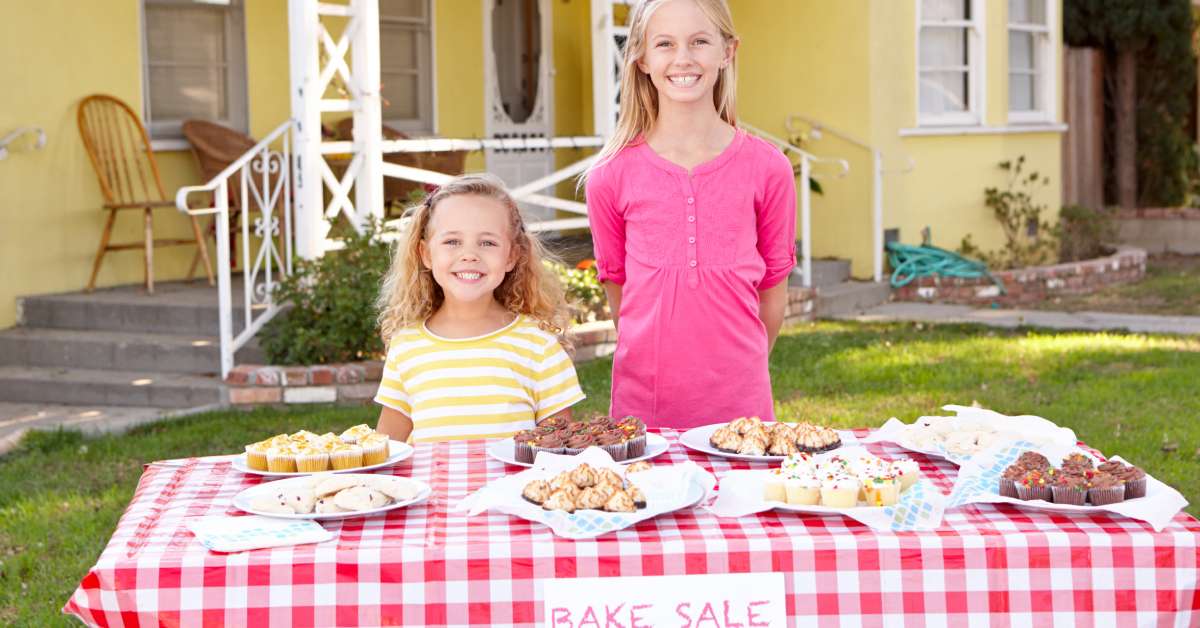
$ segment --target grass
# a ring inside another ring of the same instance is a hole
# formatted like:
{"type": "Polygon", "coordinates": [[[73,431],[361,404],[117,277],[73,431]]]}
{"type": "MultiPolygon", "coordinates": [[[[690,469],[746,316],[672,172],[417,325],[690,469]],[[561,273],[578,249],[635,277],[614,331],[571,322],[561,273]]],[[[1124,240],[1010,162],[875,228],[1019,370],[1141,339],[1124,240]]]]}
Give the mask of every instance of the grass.
{"type": "MultiPolygon", "coordinates": [[[[975,402],[1008,414],[1034,413],[1074,429],[1081,439],[1107,453],[1118,453],[1181,490],[1190,501],[1189,512],[1200,515],[1200,420],[1200,398],[1193,389],[1200,368],[1200,339],[1166,336],[997,330],[961,325],[821,323],[788,330],[779,340],[771,365],[780,417],[813,420],[841,427],[877,426],[893,415],[909,422],[920,415],[937,414],[942,404],[975,402]]],[[[105,545],[133,492],[145,461],[232,452],[264,435],[303,428],[321,432],[373,420],[371,408],[322,408],[218,412],[146,426],[121,436],[84,437],[74,432],[32,433],[18,450],[0,459],[0,625],[56,625],[69,623],[58,612],[105,545]]],[[[580,410],[601,412],[607,409],[610,361],[601,360],[580,366],[580,378],[589,397],[580,410]]]]}
{"type": "Polygon", "coordinates": [[[1055,298],[1030,307],[1049,310],[1078,311],[1097,311],[1142,314],[1175,315],[1200,315],[1200,256],[1161,255],[1148,257],[1145,279],[1136,283],[1114,286],[1089,295],[1074,295],[1055,298]]]}

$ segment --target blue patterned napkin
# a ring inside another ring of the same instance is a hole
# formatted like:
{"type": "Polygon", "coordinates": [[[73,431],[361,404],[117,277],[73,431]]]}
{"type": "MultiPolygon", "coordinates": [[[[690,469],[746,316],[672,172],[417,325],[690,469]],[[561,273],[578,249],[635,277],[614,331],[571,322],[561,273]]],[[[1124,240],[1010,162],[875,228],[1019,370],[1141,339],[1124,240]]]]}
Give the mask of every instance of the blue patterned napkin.
{"type": "Polygon", "coordinates": [[[324,542],[333,539],[335,535],[325,529],[317,522],[310,520],[290,520],[252,515],[248,516],[216,516],[200,517],[187,520],[186,525],[206,548],[215,552],[229,553],[264,548],[324,542]]]}

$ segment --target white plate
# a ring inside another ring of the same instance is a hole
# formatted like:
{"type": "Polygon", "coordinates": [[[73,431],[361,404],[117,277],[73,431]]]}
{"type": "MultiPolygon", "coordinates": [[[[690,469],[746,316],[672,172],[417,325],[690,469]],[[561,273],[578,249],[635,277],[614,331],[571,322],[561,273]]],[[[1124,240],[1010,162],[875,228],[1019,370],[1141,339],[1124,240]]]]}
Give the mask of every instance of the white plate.
{"type": "Polygon", "coordinates": [[[1119,512],[1123,510],[1136,510],[1143,507],[1151,507],[1154,502],[1169,501],[1176,491],[1158,480],[1147,474],[1147,484],[1146,493],[1143,497],[1128,499],[1117,503],[1100,506],[1088,504],[1082,506],[1078,505],[1047,502],[1043,500],[1023,500],[992,493],[987,496],[986,501],[993,503],[1006,503],[1020,507],[1045,511],[1063,513],[1086,513],[1119,512]]]}
{"type": "Polygon", "coordinates": [[[318,472],[276,472],[256,470],[248,467],[246,463],[246,457],[244,453],[236,456],[232,463],[233,468],[244,473],[272,477],[297,477],[310,476],[319,473],[354,473],[376,469],[392,465],[407,459],[413,455],[413,447],[401,441],[389,440],[389,457],[381,463],[341,470],[329,470],[318,472]]]}
{"type": "MultiPolygon", "coordinates": [[[[487,444],[487,452],[491,457],[508,464],[525,467],[532,467],[532,464],[517,461],[515,457],[514,442],[510,437],[505,439],[493,441],[487,444]]],[[[641,460],[647,460],[665,453],[669,447],[668,441],[661,435],[654,433],[647,433],[646,451],[642,456],[616,461],[622,464],[627,464],[641,460]]]]}
{"type": "MultiPolygon", "coordinates": [[[[301,477],[271,482],[266,482],[243,490],[234,497],[233,504],[236,508],[252,514],[275,518],[301,520],[335,520],[368,516],[404,507],[425,501],[431,493],[431,487],[422,481],[411,478],[395,476],[402,480],[415,484],[418,488],[417,495],[412,499],[401,502],[396,502],[380,508],[359,511],[332,513],[286,514],[257,511],[250,506],[256,498],[268,496],[283,488],[299,485],[305,485],[313,480],[309,477],[301,477]]],[[[372,474],[353,474],[357,475],[374,475],[372,474]]]]}
{"type": "MultiPolygon", "coordinates": [[[[717,429],[729,423],[718,423],[709,425],[692,428],[680,436],[679,442],[689,448],[710,455],[745,461],[768,462],[777,462],[783,460],[787,456],[771,455],[756,456],[736,454],[719,450],[710,444],[710,437],[717,429]]],[[[852,432],[848,431],[836,430],[841,442],[839,448],[858,443],[852,432]]],[[[828,451],[836,451],[837,447],[828,451]]]]}

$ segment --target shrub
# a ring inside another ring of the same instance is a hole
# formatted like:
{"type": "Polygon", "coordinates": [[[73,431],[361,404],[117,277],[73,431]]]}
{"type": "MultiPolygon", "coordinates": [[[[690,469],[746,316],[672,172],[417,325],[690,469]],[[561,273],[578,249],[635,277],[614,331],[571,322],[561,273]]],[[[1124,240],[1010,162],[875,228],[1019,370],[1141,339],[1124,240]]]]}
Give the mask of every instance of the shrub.
{"type": "Polygon", "coordinates": [[[991,252],[982,251],[972,240],[970,235],[965,236],[958,250],[961,255],[981,259],[992,269],[1004,269],[1021,268],[1054,262],[1057,255],[1057,244],[1054,229],[1041,217],[1047,206],[1034,201],[1032,191],[1035,187],[1048,185],[1048,179],[1035,171],[1024,175],[1025,156],[1020,156],[1015,162],[1007,160],[999,163],[999,168],[1008,174],[1007,187],[1003,190],[993,187],[985,189],[985,203],[999,222],[1004,233],[1005,243],[1004,248],[991,252]]]}
{"type": "Polygon", "coordinates": [[[369,359],[381,355],[385,349],[377,331],[375,302],[383,277],[391,263],[391,247],[379,237],[385,232],[381,226],[372,224],[361,235],[349,229],[343,238],[345,247],[315,260],[297,260],[292,274],[281,281],[274,295],[277,302],[286,304],[287,309],[266,325],[258,337],[271,364],[324,364],[369,359]]]}
{"type": "Polygon", "coordinates": [[[560,263],[547,261],[546,264],[551,267],[562,282],[576,322],[579,323],[609,319],[606,295],[598,279],[598,274],[593,260],[586,260],[574,269],[560,263]]]}
{"type": "Polygon", "coordinates": [[[1060,245],[1060,262],[1067,262],[1094,258],[1109,254],[1112,250],[1108,244],[1116,239],[1116,229],[1110,214],[1107,210],[1095,210],[1079,205],[1069,205],[1062,208],[1056,230],[1060,245]]]}

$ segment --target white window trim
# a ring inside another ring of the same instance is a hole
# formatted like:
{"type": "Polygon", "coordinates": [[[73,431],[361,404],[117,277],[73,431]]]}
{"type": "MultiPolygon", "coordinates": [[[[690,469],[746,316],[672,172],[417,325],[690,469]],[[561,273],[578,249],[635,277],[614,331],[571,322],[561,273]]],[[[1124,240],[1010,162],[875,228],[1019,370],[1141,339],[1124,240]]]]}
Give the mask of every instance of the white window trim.
{"type": "MultiPolygon", "coordinates": [[[[437,16],[436,7],[437,2],[433,0],[425,0],[428,14],[429,44],[429,84],[430,96],[429,101],[431,110],[428,125],[405,119],[385,118],[381,121],[390,128],[409,134],[437,136],[439,127],[437,85],[437,59],[436,48],[437,44],[436,33],[437,16]]],[[[392,18],[388,19],[397,23],[409,21],[402,18],[392,18]]],[[[385,18],[380,15],[381,26],[385,18]]]]}
{"type": "MultiPolygon", "coordinates": [[[[230,42],[227,51],[229,77],[227,88],[229,96],[230,119],[212,121],[249,134],[250,107],[248,94],[247,67],[248,54],[246,36],[244,1],[240,0],[229,0],[229,4],[234,11],[233,20],[228,15],[225,21],[226,41],[230,42]],[[240,49],[234,43],[240,44],[240,49]]],[[[141,53],[142,117],[147,133],[151,139],[151,149],[157,151],[186,150],[191,147],[182,134],[182,120],[154,121],[151,110],[147,26],[145,8],[147,0],[139,0],[141,53]]],[[[203,0],[154,0],[154,4],[214,4],[203,0]]]]}
{"type": "Polygon", "coordinates": [[[946,21],[923,23],[921,0],[915,0],[916,12],[915,44],[914,49],[915,86],[914,101],[918,127],[935,126],[949,126],[982,125],[986,119],[986,29],[984,23],[984,3],[980,0],[970,0],[971,20],[946,21]],[[922,114],[921,109],[920,95],[921,89],[921,70],[920,55],[921,33],[923,26],[963,27],[968,29],[968,103],[968,111],[938,114],[922,114]]]}
{"type": "MultiPolygon", "coordinates": [[[[1008,123],[1013,124],[1054,124],[1057,118],[1058,86],[1058,54],[1061,29],[1058,28],[1057,2],[1053,0],[1046,0],[1044,4],[1046,11],[1046,26],[1030,24],[1015,24],[1010,22],[1006,25],[1009,32],[1015,30],[1047,35],[1035,48],[1035,66],[1043,69],[1035,87],[1043,97],[1041,101],[1041,108],[1031,111],[1015,111],[1008,108],[1008,123]]],[[[1008,89],[1011,89],[1011,67],[1006,74],[1008,89]]],[[[1011,57],[1006,51],[1006,65],[1011,57]]]]}

